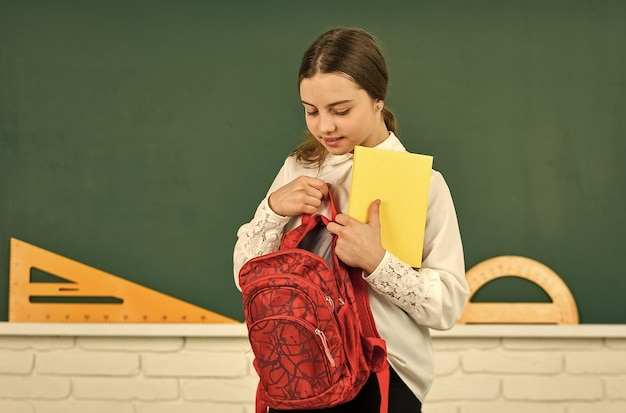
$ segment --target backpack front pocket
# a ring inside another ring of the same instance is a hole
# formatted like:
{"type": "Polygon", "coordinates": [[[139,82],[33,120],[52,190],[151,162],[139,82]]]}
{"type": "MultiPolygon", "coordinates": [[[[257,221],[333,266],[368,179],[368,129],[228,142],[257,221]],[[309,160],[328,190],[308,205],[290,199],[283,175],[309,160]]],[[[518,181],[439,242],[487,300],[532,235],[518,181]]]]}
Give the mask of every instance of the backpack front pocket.
{"type": "Polygon", "coordinates": [[[250,342],[255,356],[254,365],[268,394],[277,400],[297,401],[313,397],[322,393],[338,380],[340,373],[336,367],[338,360],[334,360],[331,347],[336,346],[330,342],[323,331],[317,327],[296,317],[277,316],[263,319],[252,324],[249,329],[250,342]]]}

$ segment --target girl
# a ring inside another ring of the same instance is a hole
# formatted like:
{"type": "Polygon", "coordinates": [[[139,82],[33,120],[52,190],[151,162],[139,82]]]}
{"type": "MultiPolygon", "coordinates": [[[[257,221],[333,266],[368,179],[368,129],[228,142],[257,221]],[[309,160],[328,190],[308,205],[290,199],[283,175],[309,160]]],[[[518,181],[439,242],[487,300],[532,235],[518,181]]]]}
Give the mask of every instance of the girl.
{"type": "MultiPolygon", "coordinates": [[[[447,185],[440,173],[432,170],[426,223],[422,265],[420,269],[413,268],[388,252],[381,246],[378,216],[380,202],[376,201],[370,206],[368,223],[364,224],[343,213],[347,208],[350,186],[353,148],[357,145],[400,151],[407,151],[396,135],[396,121],[394,115],[384,106],[388,77],[385,61],[373,36],[364,30],[353,28],[335,28],[321,35],[305,52],[299,72],[299,88],[308,131],[306,141],[295,149],[286,160],[250,222],[240,227],[234,253],[234,269],[236,284],[240,268],[248,259],[278,250],[282,234],[300,224],[300,215],[320,213],[329,216],[327,194],[330,189],[339,213],[334,221],[326,227],[329,232],[337,235],[336,254],[347,265],[360,268],[367,283],[371,308],[380,336],[386,340],[390,367],[389,413],[421,412],[421,405],[434,379],[433,359],[429,329],[451,329],[464,309],[468,293],[462,246],[454,205],[447,185]]],[[[380,399],[376,379],[374,374],[355,399],[345,404],[312,412],[377,412],[380,399]]]]}

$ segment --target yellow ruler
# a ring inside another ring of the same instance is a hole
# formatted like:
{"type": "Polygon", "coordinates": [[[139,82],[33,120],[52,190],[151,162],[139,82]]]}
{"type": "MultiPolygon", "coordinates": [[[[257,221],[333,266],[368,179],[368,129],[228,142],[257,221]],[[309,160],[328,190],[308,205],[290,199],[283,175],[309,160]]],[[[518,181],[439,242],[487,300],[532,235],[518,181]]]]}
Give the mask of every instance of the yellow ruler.
{"type": "Polygon", "coordinates": [[[64,322],[87,323],[238,323],[240,322],[140,285],[11,237],[9,284],[9,322],[64,322]],[[62,279],[61,282],[32,282],[30,273],[34,268],[62,279]]]}

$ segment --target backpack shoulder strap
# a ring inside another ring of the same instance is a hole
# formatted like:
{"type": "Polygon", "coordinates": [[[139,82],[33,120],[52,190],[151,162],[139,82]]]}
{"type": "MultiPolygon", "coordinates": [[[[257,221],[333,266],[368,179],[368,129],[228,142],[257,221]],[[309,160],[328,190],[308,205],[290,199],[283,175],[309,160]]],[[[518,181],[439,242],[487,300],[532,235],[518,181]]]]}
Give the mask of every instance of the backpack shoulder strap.
{"type": "Polygon", "coordinates": [[[359,268],[349,267],[349,273],[354,293],[360,320],[362,325],[364,335],[367,337],[379,337],[370,307],[366,281],[362,277],[362,270],[359,268]]]}
{"type": "Polygon", "coordinates": [[[362,270],[358,268],[349,267],[350,280],[352,285],[359,318],[365,340],[364,339],[365,350],[369,361],[370,367],[377,376],[381,397],[380,413],[388,413],[388,400],[390,381],[390,367],[387,358],[386,345],[384,340],[380,336],[376,328],[375,322],[370,307],[366,281],[362,277],[362,270]]]}

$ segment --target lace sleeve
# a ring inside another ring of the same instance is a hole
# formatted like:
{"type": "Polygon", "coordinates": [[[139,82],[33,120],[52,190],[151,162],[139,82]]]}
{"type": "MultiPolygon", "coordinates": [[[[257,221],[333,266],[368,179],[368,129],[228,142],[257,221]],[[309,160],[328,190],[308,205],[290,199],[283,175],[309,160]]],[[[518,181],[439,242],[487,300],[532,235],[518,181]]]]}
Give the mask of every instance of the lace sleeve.
{"type": "Polygon", "coordinates": [[[373,290],[383,295],[399,307],[409,314],[416,315],[422,311],[423,304],[431,292],[433,283],[436,282],[437,275],[436,271],[427,268],[419,269],[415,269],[400,260],[392,254],[387,251],[378,267],[368,276],[365,279],[373,290]]]}
{"type": "Polygon", "coordinates": [[[290,218],[281,216],[273,212],[270,208],[266,198],[261,203],[257,209],[253,219],[248,223],[243,225],[239,230],[237,234],[238,238],[237,244],[248,259],[274,251],[279,248],[284,228],[290,218]]]}

